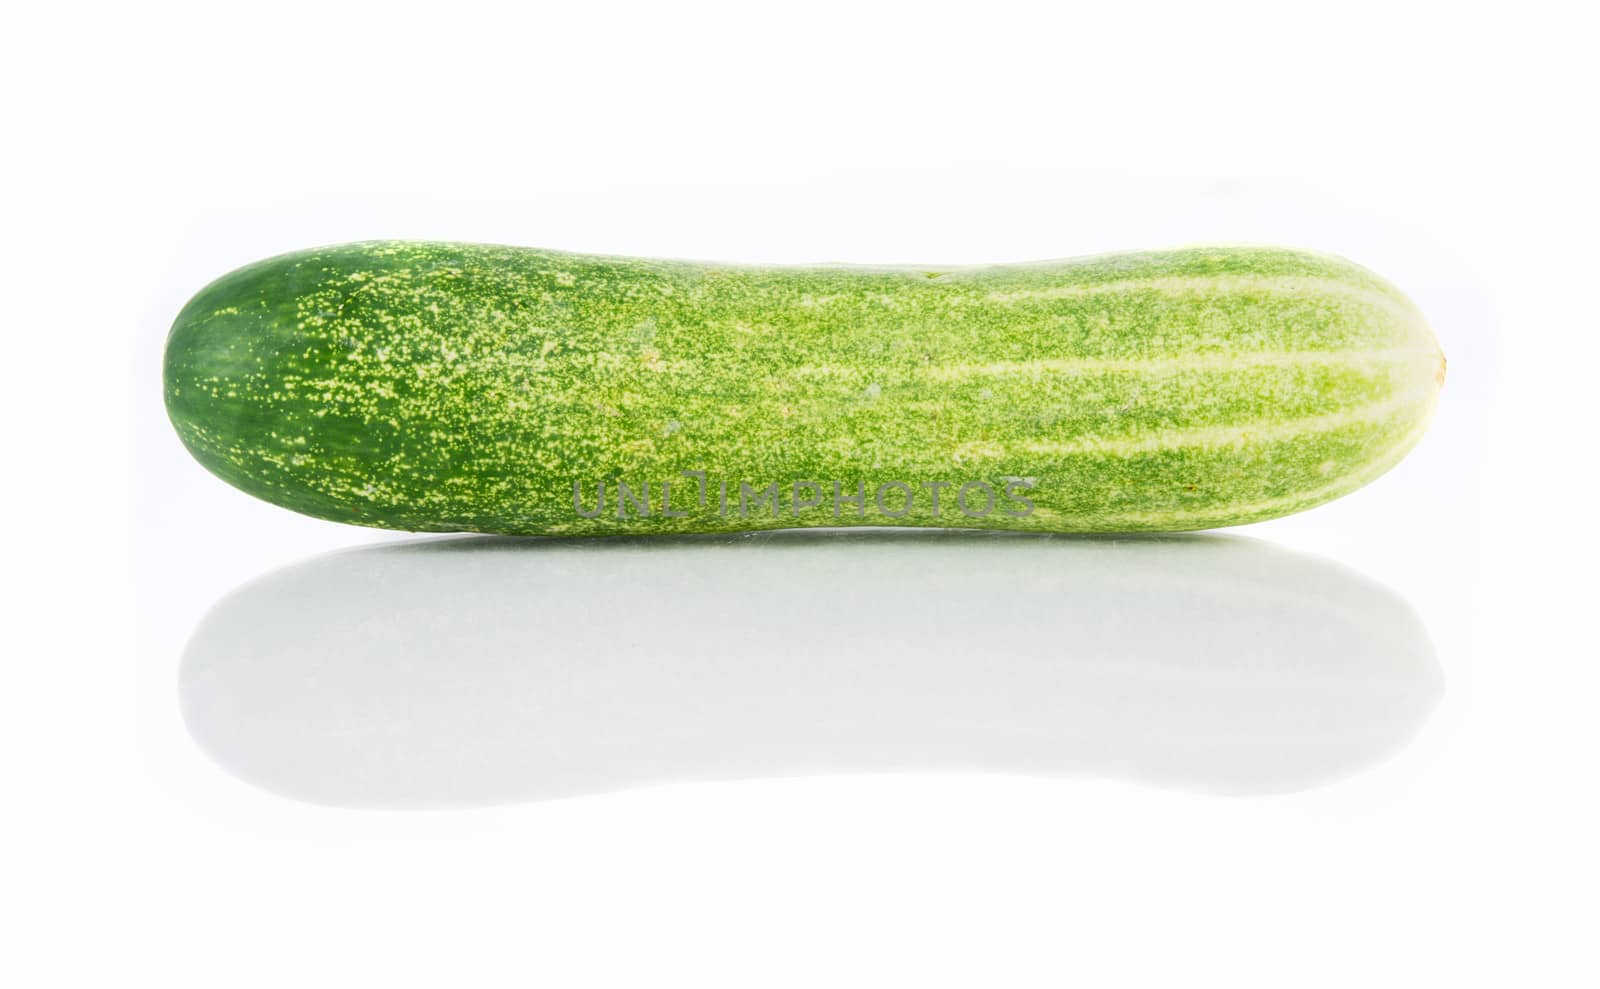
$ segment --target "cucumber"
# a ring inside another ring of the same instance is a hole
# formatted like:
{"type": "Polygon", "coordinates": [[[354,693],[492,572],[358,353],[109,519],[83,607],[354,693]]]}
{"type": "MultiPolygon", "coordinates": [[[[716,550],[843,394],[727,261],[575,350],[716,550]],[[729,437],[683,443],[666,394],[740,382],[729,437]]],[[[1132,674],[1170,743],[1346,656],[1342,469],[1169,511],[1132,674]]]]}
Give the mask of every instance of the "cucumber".
{"type": "Polygon", "coordinates": [[[166,409],[183,443],[208,470],[252,495],[314,517],[388,529],[539,534],[718,532],[810,526],[897,525],[1064,531],[1188,530],[1249,523],[1303,510],[1348,493],[1385,472],[1418,442],[1431,417],[1446,366],[1437,342],[1413,303],[1371,272],[1334,256],[1268,247],[1205,247],[987,267],[764,267],[583,255],[510,247],[424,242],[368,242],[297,252],[246,266],[206,286],[179,314],[165,348],[166,409]]]}

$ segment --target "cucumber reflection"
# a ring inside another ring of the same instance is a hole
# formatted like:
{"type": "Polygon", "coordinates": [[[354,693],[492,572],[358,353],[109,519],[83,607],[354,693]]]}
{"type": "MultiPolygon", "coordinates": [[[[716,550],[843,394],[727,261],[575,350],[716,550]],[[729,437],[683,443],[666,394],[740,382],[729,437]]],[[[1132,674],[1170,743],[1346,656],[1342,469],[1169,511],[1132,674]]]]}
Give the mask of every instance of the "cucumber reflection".
{"type": "Polygon", "coordinates": [[[868,531],[588,542],[446,539],[364,548],[313,559],[249,583],[215,606],[192,637],[181,670],[181,704],[192,736],[227,771],[273,792],[314,802],[369,807],[467,806],[556,797],[663,782],[856,772],[969,771],[1107,776],[1183,788],[1232,793],[1291,791],[1329,782],[1376,763],[1412,737],[1438,700],[1443,682],[1428,637],[1409,607],[1392,592],[1330,563],[1239,537],[1200,536],[1116,541],[995,534],[868,531]]]}

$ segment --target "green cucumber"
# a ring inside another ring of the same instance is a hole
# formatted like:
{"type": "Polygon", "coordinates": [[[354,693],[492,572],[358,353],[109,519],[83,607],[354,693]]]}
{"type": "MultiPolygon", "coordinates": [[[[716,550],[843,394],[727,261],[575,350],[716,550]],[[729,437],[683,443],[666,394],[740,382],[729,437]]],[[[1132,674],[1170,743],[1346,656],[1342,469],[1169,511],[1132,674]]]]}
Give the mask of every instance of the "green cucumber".
{"type": "Polygon", "coordinates": [[[1272,247],[1206,247],[988,267],[759,267],[583,255],[507,247],[425,242],[370,242],[303,251],[248,265],[208,285],[181,311],[168,340],[164,366],[166,407],[181,439],[204,467],[250,494],[315,517],[389,529],[544,534],[718,532],[808,526],[901,525],[1068,531],[1186,530],[1241,524],[1297,512],[1348,493],[1389,469],[1418,441],[1433,414],[1445,360],[1420,312],[1386,281],[1339,257],[1272,247]]]}

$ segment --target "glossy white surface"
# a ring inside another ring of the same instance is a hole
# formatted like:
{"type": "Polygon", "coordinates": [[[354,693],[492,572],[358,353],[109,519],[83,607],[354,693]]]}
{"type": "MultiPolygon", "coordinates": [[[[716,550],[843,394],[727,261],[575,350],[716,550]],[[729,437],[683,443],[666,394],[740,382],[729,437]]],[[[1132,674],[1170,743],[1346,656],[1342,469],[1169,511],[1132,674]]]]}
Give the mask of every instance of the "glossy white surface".
{"type": "Polygon", "coordinates": [[[7,467],[13,607],[1,726],[7,759],[1,978],[7,985],[238,985],[878,986],[1253,986],[1594,985],[1599,672],[1592,628],[1595,173],[1592,35],[1569,4],[1486,10],[1418,3],[1156,5],[329,5],[288,1],[265,10],[162,5],[31,8],[13,18],[6,82],[7,467]],[[1351,256],[1408,290],[1431,319],[1451,361],[1437,423],[1411,457],[1366,489],[1315,511],[1211,538],[1171,542],[765,537],[735,548],[411,547],[409,538],[301,519],[232,491],[191,462],[164,423],[157,381],[162,334],[189,293],[226,269],[284,249],[374,236],[459,238],[619,253],[767,261],[991,262],[1220,239],[1311,246],[1351,256]]]}
{"type": "Polygon", "coordinates": [[[1409,607],[1392,593],[1324,561],[1236,537],[1200,536],[1115,541],[967,533],[869,532],[765,534],[742,538],[545,542],[464,538],[383,545],[316,558],[241,587],[207,614],[186,648],[178,687],[188,731],[223,768],[276,794],[340,806],[453,807],[545,799],[661,783],[876,772],[961,772],[1108,777],[1216,793],[1292,792],[1334,781],[1373,765],[1411,739],[1438,701],[1444,682],[1427,635],[1409,607]]]}

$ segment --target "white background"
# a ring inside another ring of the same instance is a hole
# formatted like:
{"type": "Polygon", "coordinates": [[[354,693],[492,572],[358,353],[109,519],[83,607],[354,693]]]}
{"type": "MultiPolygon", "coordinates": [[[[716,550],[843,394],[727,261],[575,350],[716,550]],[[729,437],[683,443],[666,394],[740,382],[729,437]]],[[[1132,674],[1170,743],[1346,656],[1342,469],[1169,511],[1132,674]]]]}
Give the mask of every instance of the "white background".
{"type": "Polygon", "coordinates": [[[6,769],[0,970],[10,985],[101,985],[141,977],[167,985],[1085,985],[1594,985],[1599,671],[1591,628],[1596,227],[1594,30],[1567,4],[870,4],[847,4],[88,5],[11,14],[4,34],[7,485],[13,606],[3,717],[6,769]],[[212,604],[253,577],[326,551],[390,538],[294,516],[232,491],[191,462],[165,424],[157,381],[163,333],[188,295],[229,268],[286,249],[368,237],[436,237],[615,253],[743,260],[978,263],[1218,240],[1284,243],[1344,253],[1400,284],[1428,313],[1452,363],[1436,426],[1404,464],[1363,491],[1310,513],[1240,531],[1348,567],[1411,603],[1433,640],[1447,692],[1410,744],[1344,780],[1290,794],[1226,798],[1095,771],[1044,777],[936,770],[667,785],[481,809],[355,811],[289,799],[227,774],[188,735],[179,708],[180,656],[212,604]]]}

